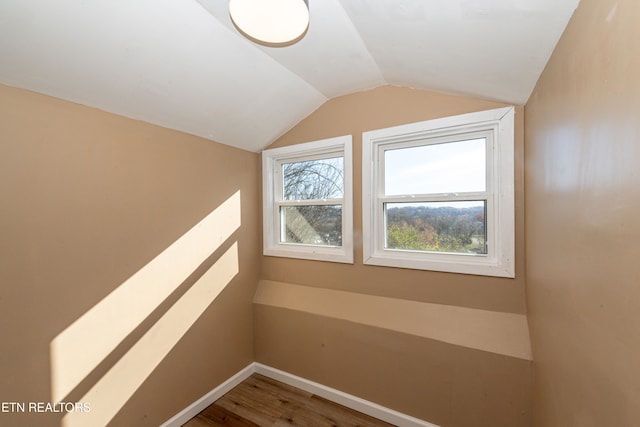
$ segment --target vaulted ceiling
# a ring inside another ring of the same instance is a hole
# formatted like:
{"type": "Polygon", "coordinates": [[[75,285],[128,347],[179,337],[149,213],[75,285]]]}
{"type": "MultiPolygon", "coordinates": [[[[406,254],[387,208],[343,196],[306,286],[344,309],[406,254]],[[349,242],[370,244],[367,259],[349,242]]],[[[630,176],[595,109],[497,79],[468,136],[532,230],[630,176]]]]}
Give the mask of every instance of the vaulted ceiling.
{"type": "Polygon", "coordinates": [[[1,0],[0,5],[0,82],[153,123],[252,151],[261,150],[331,98],[383,85],[395,85],[465,95],[524,105],[579,0],[309,0],[311,20],[308,34],[297,44],[281,48],[262,47],[243,38],[230,23],[227,0],[1,0]]]}

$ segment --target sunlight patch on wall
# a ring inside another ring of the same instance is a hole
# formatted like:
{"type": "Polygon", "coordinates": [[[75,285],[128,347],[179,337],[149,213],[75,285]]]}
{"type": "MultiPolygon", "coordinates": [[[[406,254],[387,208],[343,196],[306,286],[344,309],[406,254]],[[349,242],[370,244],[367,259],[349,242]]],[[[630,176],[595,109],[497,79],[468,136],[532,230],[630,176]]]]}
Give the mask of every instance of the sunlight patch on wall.
{"type": "Polygon", "coordinates": [[[136,328],[209,257],[240,227],[240,192],[238,191],[141,269],[80,317],[53,340],[50,345],[52,401],[57,402],[64,398],[122,342],[124,338],[136,328]]]}
{"type": "Polygon", "coordinates": [[[216,298],[239,271],[238,254],[238,246],[235,242],[217,261],[145,334],[79,401],[91,403],[91,412],[70,412],[62,419],[62,426],[67,427],[101,426],[107,425],[146,379],[216,298]]]}

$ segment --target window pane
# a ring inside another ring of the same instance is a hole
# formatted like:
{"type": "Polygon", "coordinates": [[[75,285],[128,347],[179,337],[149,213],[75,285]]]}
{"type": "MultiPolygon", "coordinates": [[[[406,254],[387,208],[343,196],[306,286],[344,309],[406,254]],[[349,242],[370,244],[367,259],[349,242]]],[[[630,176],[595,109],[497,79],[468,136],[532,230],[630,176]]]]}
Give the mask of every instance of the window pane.
{"type": "Polygon", "coordinates": [[[385,203],[386,233],[385,249],[414,250],[418,251],[487,254],[486,239],[486,201],[463,201],[461,202],[404,203],[385,203]]]}
{"type": "Polygon", "coordinates": [[[486,190],[486,138],[388,150],[384,152],[385,175],[384,179],[386,195],[474,192],[486,190]]]}
{"type": "Polygon", "coordinates": [[[305,200],[339,198],[343,198],[344,179],[343,172],[343,157],[336,157],[317,160],[313,160],[300,162],[284,163],[282,166],[283,184],[283,196],[284,200],[305,200]]]}
{"type": "Polygon", "coordinates": [[[342,246],[342,209],[341,205],[314,205],[312,206],[295,206],[281,207],[281,218],[282,224],[281,243],[294,243],[318,245],[338,246],[342,246]]]}

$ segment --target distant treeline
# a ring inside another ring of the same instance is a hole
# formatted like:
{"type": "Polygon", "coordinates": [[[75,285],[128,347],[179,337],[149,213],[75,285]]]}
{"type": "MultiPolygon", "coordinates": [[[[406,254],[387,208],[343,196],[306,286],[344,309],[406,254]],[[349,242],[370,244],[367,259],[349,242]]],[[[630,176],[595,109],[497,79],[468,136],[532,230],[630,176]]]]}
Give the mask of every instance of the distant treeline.
{"type": "Polygon", "coordinates": [[[391,249],[398,249],[449,252],[478,253],[486,253],[485,220],[485,211],[484,206],[458,208],[454,207],[405,206],[387,208],[387,237],[386,248],[391,249]]]}

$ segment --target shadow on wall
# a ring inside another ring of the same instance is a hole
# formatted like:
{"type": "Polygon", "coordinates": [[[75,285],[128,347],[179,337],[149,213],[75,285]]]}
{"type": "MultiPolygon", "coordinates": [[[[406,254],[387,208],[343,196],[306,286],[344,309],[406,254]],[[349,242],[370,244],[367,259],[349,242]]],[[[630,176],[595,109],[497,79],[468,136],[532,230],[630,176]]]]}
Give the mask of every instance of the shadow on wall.
{"type": "Polygon", "coordinates": [[[107,425],[183,336],[216,298],[239,272],[238,243],[230,238],[240,227],[240,192],[239,190],[201,221],[54,338],[50,343],[51,389],[51,402],[61,402],[71,393],[117,348],[120,343],[146,319],[210,257],[217,251],[224,252],[216,258],[214,263],[144,334],[98,381],[77,401],[91,406],[89,411],[69,411],[62,420],[62,426],[107,425]]]}

